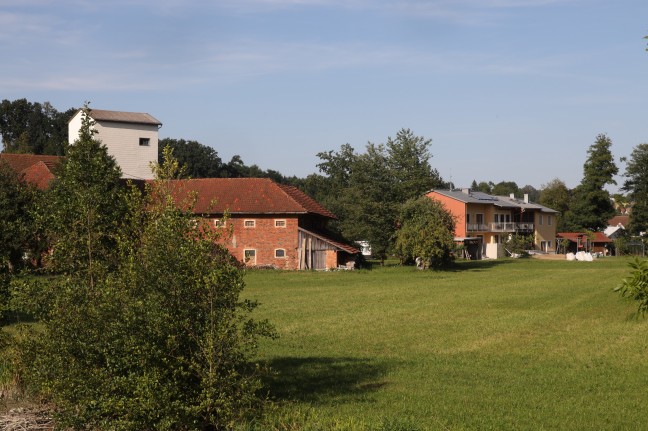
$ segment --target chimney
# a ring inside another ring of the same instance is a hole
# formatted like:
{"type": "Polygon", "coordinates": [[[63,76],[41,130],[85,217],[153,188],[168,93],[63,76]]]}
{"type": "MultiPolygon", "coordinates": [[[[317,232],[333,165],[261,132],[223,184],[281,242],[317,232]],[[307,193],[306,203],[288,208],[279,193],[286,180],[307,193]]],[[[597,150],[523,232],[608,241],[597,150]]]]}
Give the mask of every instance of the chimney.
{"type": "Polygon", "coordinates": [[[514,193],[510,193],[510,199],[515,199],[515,194],[514,193]]]}
{"type": "Polygon", "coordinates": [[[462,193],[469,195],[470,195],[471,190],[469,189],[471,188],[462,188],[462,193]]]}
{"type": "Polygon", "coordinates": [[[525,203],[529,203],[529,194],[524,194],[524,201],[525,203]]]}

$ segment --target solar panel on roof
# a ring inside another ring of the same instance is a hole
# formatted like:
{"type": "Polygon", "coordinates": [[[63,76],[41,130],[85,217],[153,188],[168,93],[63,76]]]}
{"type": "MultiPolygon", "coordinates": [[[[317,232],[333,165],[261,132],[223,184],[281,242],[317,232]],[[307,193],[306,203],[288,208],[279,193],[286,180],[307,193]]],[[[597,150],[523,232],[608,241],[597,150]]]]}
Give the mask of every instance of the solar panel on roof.
{"type": "Polygon", "coordinates": [[[482,192],[471,192],[472,197],[482,201],[497,201],[499,200],[495,197],[482,192]]]}

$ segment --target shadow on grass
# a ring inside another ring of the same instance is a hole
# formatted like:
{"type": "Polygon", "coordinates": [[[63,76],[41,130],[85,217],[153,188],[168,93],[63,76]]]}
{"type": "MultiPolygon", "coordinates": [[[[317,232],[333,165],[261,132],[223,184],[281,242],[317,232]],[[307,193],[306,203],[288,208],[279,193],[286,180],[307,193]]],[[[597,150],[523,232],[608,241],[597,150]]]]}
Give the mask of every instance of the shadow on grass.
{"type": "Polygon", "coordinates": [[[267,379],[266,384],[270,391],[270,396],[276,400],[318,402],[323,404],[341,396],[362,399],[372,392],[377,390],[388,383],[383,379],[392,365],[362,358],[336,357],[310,357],[304,358],[282,357],[271,360],[267,363],[276,373],[267,379]]]}
{"type": "Polygon", "coordinates": [[[454,272],[473,271],[481,271],[493,268],[498,266],[511,264],[518,263],[522,260],[519,259],[490,259],[486,260],[477,260],[461,261],[457,261],[452,264],[447,268],[440,271],[454,272]]]}

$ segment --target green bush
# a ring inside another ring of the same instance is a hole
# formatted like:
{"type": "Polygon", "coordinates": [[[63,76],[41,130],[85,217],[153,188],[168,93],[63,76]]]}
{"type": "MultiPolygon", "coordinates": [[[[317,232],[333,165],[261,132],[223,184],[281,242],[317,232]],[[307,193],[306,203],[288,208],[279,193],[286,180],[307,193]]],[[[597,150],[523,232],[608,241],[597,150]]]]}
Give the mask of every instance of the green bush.
{"type": "Polygon", "coordinates": [[[41,324],[28,327],[30,335],[20,346],[26,390],[55,404],[59,426],[78,429],[145,430],[226,430],[261,406],[263,401],[259,395],[261,369],[249,361],[255,353],[258,337],[274,335],[268,323],[251,320],[250,313],[257,304],[239,298],[244,285],[242,269],[219,242],[216,232],[205,223],[196,223],[190,211],[180,209],[173,199],[169,181],[157,181],[143,198],[134,190],[127,199],[129,211],[122,217],[118,236],[113,237],[117,248],[110,254],[111,266],[94,261],[91,272],[84,259],[99,257],[77,250],[76,264],[65,274],[46,281],[27,279],[14,283],[14,303],[39,318],[41,324]],[[32,299],[36,290],[38,301],[32,299]]]}
{"type": "Polygon", "coordinates": [[[631,298],[638,302],[638,314],[645,314],[648,310],[648,260],[642,260],[635,258],[634,260],[628,263],[632,270],[631,275],[623,280],[614,290],[620,292],[622,296],[631,298]]]}

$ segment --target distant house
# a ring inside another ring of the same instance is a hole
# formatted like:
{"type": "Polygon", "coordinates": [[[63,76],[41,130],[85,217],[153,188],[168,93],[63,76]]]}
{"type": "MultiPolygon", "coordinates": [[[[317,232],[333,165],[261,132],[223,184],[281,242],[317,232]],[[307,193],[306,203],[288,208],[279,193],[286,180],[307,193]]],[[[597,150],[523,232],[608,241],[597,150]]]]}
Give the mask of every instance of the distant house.
{"type": "MultiPolygon", "coordinates": [[[[106,146],[110,155],[114,157],[122,172],[122,177],[130,179],[153,179],[153,174],[149,163],[158,160],[158,130],[163,124],[148,113],[139,113],[91,109],[89,114],[91,119],[96,123],[94,127],[98,134],[94,136],[106,146]]],[[[78,137],[82,122],[83,111],[79,110],[68,123],[69,143],[73,144],[78,137]]]]}
{"type": "Polygon", "coordinates": [[[582,251],[586,252],[601,253],[605,255],[611,254],[611,251],[614,241],[608,237],[602,232],[594,232],[590,233],[578,232],[561,232],[556,235],[557,241],[563,240],[567,240],[567,245],[562,252],[566,253],[570,252],[575,253],[582,251]]]}
{"type": "Polygon", "coordinates": [[[61,162],[63,158],[58,156],[23,154],[16,154],[0,153],[0,161],[5,162],[27,182],[34,185],[42,190],[47,189],[50,183],[55,177],[54,171],[61,162]]]}
{"type": "Polygon", "coordinates": [[[234,257],[250,266],[295,270],[311,269],[316,270],[332,269],[353,264],[359,250],[334,238],[326,229],[327,222],[337,219],[335,215],[295,187],[278,184],[269,179],[253,178],[210,178],[206,179],[177,180],[172,183],[178,200],[194,194],[197,200],[193,211],[196,215],[208,220],[215,228],[223,230],[225,245],[234,257]],[[230,217],[224,219],[226,212],[230,217]]]}
{"type": "Polygon", "coordinates": [[[528,195],[524,195],[524,199],[519,199],[512,195],[508,196],[495,196],[467,189],[458,190],[433,190],[427,193],[428,197],[441,202],[444,206],[455,218],[456,224],[455,233],[455,241],[465,245],[465,250],[471,259],[481,259],[484,255],[488,258],[500,258],[506,255],[505,243],[509,236],[514,234],[532,235],[534,243],[534,249],[543,252],[556,252],[555,243],[556,234],[555,219],[557,211],[528,201],[528,195]]]}

